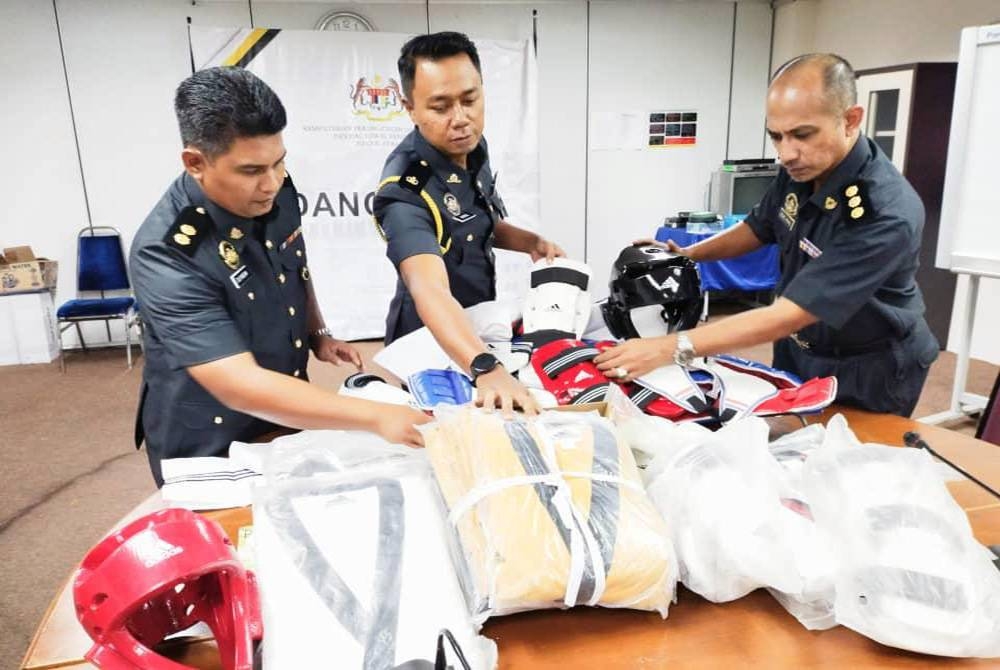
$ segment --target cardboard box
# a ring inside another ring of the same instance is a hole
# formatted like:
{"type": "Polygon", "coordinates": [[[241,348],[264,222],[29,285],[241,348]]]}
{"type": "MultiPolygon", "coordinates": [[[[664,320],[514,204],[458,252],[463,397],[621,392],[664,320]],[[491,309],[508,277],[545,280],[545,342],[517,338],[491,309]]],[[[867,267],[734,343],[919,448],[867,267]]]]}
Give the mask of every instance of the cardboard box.
{"type": "Polygon", "coordinates": [[[4,264],[9,264],[25,262],[37,260],[30,246],[19,246],[17,247],[5,248],[0,256],[5,259],[4,264]]]}
{"type": "Polygon", "coordinates": [[[30,246],[3,248],[3,253],[0,257],[0,295],[33,292],[45,290],[54,290],[57,284],[58,262],[42,258],[36,258],[30,246]]]}

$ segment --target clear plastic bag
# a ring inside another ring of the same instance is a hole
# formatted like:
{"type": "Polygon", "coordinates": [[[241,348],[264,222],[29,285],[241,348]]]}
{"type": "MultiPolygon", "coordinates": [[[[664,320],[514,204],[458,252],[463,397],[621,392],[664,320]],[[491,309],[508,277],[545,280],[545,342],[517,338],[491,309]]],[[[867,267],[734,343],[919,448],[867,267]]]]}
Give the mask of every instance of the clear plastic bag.
{"type": "MultiPolygon", "coordinates": [[[[667,422],[660,424],[659,453],[648,465],[645,476],[648,492],[670,527],[680,566],[680,577],[685,586],[713,602],[727,602],[738,598],[763,585],[788,593],[801,593],[803,580],[796,567],[783,515],[792,513],[782,506],[783,474],[767,448],[768,426],[762,419],[751,417],[727,425],[715,433],[684,430],[667,422]]],[[[647,434],[645,439],[654,443],[658,438],[647,434]]]]}
{"type": "Polygon", "coordinates": [[[495,643],[477,635],[466,609],[463,595],[449,558],[443,506],[426,459],[408,456],[366,437],[352,443],[350,433],[329,433],[278,445],[265,462],[266,485],[256,488],[254,503],[254,542],[266,633],[264,668],[301,668],[328,665],[383,670],[413,659],[434,659],[439,631],[446,628],[453,633],[473,669],[496,668],[497,654],[495,643]]]}
{"type": "Polygon", "coordinates": [[[455,533],[457,560],[463,567],[469,608],[477,620],[520,611],[584,604],[659,611],[665,617],[676,586],[676,565],[664,523],[648,499],[628,445],[619,438],[612,424],[594,413],[547,412],[534,419],[504,420],[501,415],[468,408],[458,408],[439,414],[438,421],[424,428],[426,449],[449,510],[449,522],[455,533]]]}
{"type": "Polygon", "coordinates": [[[1000,656],[1000,574],[992,564],[989,552],[973,538],[967,516],[947,491],[936,464],[925,451],[867,444],[861,446],[843,421],[829,424],[824,447],[809,457],[803,469],[803,485],[815,518],[837,548],[840,564],[835,583],[834,610],[837,622],[882,643],[911,651],[950,656],[1000,656]]]}

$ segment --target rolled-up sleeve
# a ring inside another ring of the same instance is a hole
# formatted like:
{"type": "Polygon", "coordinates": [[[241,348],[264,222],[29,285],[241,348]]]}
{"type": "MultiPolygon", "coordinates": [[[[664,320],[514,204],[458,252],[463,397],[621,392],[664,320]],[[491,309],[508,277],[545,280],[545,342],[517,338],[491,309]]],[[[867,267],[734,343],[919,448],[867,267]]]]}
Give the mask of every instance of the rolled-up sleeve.
{"type": "Polygon", "coordinates": [[[130,272],[143,320],[148,324],[179,367],[189,367],[249,351],[246,341],[226,307],[225,289],[214,279],[201,273],[193,264],[177,256],[164,244],[150,244],[136,250],[131,259],[130,272]]]}
{"type": "Polygon", "coordinates": [[[822,255],[808,263],[794,278],[785,289],[783,296],[835,329],[841,328],[875,293],[896,270],[905,255],[902,251],[912,245],[912,228],[904,219],[891,216],[883,216],[860,224],[843,226],[832,240],[822,251],[822,255]]]}

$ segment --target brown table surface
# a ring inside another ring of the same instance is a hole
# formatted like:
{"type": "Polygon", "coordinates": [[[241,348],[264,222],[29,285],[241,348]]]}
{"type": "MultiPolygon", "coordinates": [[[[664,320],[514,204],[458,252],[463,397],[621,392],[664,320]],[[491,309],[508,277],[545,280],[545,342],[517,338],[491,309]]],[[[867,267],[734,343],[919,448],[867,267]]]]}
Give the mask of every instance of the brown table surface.
{"type": "MultiPolygon", "coordinates": [[[[580,607],[567,611],[549,610],[495,618],[484,626],[483,633],[498,642],[501,669],[554,668],[587,669],[687,667],[712,668],[753,667],[770,668],[922,668],[931,666],[1000,668],[1000,660],[945,659],[900,651],[874,642],[843,627],[814,632],[805,629],[762,589],[732,603],[712,604],[682,588],[665,622],[655,613],[580,607]]],[[[809,422],[824,421],[838,411],[843,412],[860,440],[901,446],[904,431],[917,430],[934,449],[995,488],[1000,487],[1000,448],[958,433],[906,419],[849,409],[831,408],[809,422]]],[[[24,670],[93,667],[81,659],[91,643],[74,616],[71,589],[65,586],[47,611],[20,667],[24,670]]],[[[987,545],[1000,544],[1000,502],[968,480],[948,483],[950,491],[969,516],[976,538],[987,545]]],[[[212,641],[176,645],[169,656],[194,667],[216,670],[220,667],[212,641]]],[[[234,541],[239,528],[253,522],[249,507],[206,513],[223,525],[234,541]]],[[[788,432],[801,425],[793,418],[770,419],[774,435],[788,432]]],[[[163,505],[156,495],[131,513],[130,519],[163,505]]]]}

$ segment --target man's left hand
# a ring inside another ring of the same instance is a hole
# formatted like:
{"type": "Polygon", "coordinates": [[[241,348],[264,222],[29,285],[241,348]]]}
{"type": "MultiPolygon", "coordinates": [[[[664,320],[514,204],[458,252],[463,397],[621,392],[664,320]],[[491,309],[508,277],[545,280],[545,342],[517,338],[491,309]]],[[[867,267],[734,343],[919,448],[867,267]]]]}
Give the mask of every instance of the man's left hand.
{"type": "Polygon", "coordinates": [[[565,257],[565,253],[557,244],[539,236],[535,246],[529,252],[533,262],[537,261],[543,258],[550,262],[557,257],[565,257]]]}
{"type": "Polygon", "coordinates": [[[670,363],[676,344],[676,338],[673,334],[661,337],[631,339],[604,351],[593,360],[598,368],[610,379],[617,381],[631,381],[657,368],[670,363]]]}
{"type": "Polygon", "coordinates": [[[364,370],[363,362],[359,353],[351,344],[325,335],[312,338],[312,349],[317,359],[340,366],[341,361],[353,364],[360,371],[364,370]]]}

